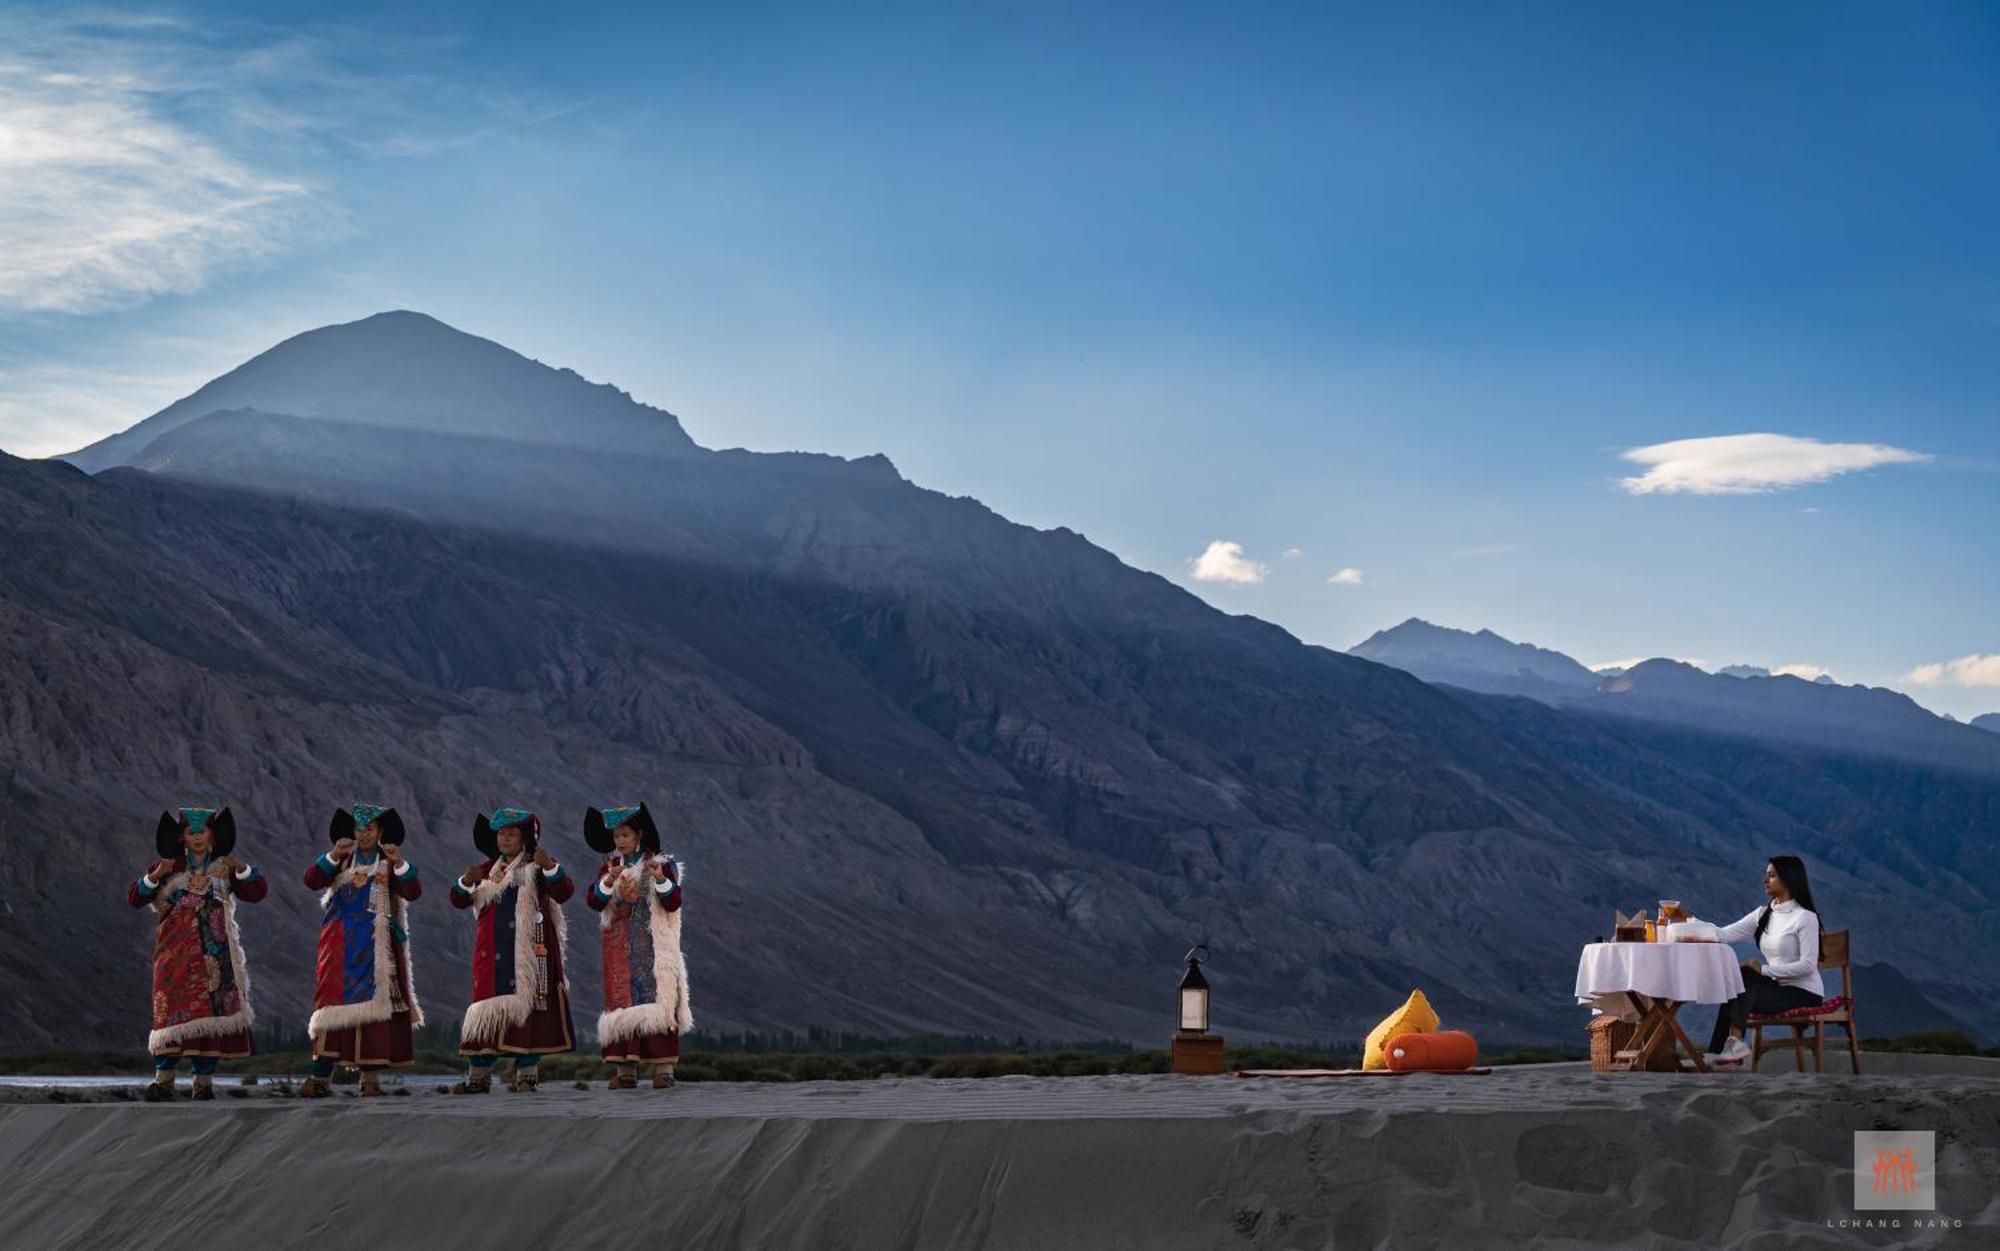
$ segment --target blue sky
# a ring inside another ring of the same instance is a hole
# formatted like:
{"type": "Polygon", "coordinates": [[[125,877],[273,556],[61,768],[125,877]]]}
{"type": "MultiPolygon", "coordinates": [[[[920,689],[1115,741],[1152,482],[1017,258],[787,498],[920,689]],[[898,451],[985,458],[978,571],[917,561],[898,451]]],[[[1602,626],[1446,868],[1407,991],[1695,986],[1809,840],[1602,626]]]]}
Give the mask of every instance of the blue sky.
{"type": "Polygon", "coordinates": [[[0,448],[26,456],[63,452],[137,420],[288,334],[392,307],[413,307],[673,410],[705,445],[888,454],[909,478],[1040,526],[1065,525],[1217,603],[1339,648],[1410,615],[1553,645],[1593,663],[1650,655],[1823,668],[1963,716],[2000,707],[2000,9],[1979,4],[1321,6],[925,7],[567,6],[204,6],[93,9],[0,4],[0,448]],[[1644,491],[1633,448],[1761,433],[1794,440],[1679,447],[1644,491]]]}

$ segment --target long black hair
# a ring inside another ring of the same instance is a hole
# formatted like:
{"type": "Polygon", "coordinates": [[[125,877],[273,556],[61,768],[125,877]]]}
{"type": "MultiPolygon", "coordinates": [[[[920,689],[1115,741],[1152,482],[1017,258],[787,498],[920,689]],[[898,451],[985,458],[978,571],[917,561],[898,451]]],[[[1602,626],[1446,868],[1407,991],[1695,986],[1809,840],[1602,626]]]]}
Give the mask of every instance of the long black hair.
{"type": "MultiPolygon", "coordinates": [[[[1792,899],[1802,907],[1817,914],[1805,864],[1801,858],[1795,855],[1784,854],[1770,857],[1769,862],[1792,899]]],[[[1771,909],[1768,904],[1759,919],[1755,937],[1760,940],[1769,920],[1771,909]]]]}

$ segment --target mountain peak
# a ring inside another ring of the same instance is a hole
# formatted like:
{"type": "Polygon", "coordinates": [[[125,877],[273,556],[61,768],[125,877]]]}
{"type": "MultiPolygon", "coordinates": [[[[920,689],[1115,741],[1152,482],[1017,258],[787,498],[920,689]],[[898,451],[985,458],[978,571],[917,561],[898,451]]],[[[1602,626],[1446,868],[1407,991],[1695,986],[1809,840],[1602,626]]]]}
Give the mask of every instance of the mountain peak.
{"type": "Polygon", "coordinates": [[[1542,695],[1561,690],[1584,690],[1595,684],[1597,677],[1572,658],[1561,653],[1510,640],[1487,628],[1472,632],[1437,625],[1413,617],[1398,625],[1378,632],[1349,650],[1350,654],[1405,670],[1427,680],[1479,690],[1542,695]]]}
{"type": "Polygon", "coordinates": [[[134,461],[156,438],[217,411],[247,410],[309,419],[648,455],[688,452],[695,446],[672,414],[639,403],[613,385],[590,383],[572,370],[553,367],[414,310],[388,310],[355,321],[311,329],[285,340],[127,430],[63,458],[91,473],[134,461]]]}

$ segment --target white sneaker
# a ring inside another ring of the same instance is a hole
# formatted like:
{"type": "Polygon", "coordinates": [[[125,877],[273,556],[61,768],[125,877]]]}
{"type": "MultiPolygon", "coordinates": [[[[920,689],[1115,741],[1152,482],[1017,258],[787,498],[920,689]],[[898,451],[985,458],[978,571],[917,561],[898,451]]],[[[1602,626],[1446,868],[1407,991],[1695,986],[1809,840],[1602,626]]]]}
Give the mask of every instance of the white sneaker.
{"type": "Polygon", "coordinates": [[[1740,1038],[1729,1038],[1722,1051],[1714,1055],[1712,1063],[1726,1065],[1741,1064],[1751,1056],[1751,1047],[1740,1038]]]}

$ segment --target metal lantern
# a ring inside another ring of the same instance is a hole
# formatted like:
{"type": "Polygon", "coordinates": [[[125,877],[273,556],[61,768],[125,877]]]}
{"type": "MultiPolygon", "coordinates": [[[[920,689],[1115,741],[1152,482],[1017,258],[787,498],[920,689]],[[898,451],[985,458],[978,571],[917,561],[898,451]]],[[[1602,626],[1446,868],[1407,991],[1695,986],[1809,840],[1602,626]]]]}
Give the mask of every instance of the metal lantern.
{"type": "Polygon", "coordinates": [[[1178,989],[1178,1027],[1171,1041],[1170,1066],[1173,1073],[1187,1075],[1218,1075],[1224,1071],[1224,1039],[1207,1032],[1210,1024],[1210,987],[1201,969],[1201,962],[1210,955],[1205,945],[1196,945],[1185,957],[1186,967],[1178,989]]]}
{"type": "Polygon", "coordinates": [[[1198,1034],[1206,1032],[1210,1022],[1209,985],[1201,970],[1201,963],[1209,954],[1205,945],[1196,945],[1185,956],[1186,969],[1179,985],[1179,1029],[1184,1032],[1198,1034]]]}

